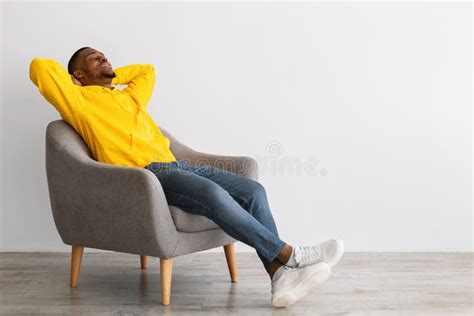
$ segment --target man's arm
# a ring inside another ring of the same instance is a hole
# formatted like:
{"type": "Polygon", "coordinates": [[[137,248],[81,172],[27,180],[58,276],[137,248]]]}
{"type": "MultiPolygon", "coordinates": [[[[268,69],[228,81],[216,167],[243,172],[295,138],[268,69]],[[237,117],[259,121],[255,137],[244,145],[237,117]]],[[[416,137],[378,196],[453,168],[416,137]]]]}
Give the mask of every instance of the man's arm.
{"type": "Polygon", "coordinates": [[[71,76],[61,65],[60,63],[54,60],[43,58],[35,58],[31,61],[29,72],[30,80],[38,87],[39,91],[58,111],[63,116],[73,116],[83,110],[84,100],[83,96],[80,90],[81,88],[72,81],[71,76]]]}
{"type": "Polygon", "coordinates": [[[155,70],[153,64],[133,64],[118,68],[114,70],[116,77],[112,79],[112,85],[127,85],[129,86],[123,90],[135,98],[143,109],[146,109],[149,101],[152,95],[156,80],[155,70]]]}

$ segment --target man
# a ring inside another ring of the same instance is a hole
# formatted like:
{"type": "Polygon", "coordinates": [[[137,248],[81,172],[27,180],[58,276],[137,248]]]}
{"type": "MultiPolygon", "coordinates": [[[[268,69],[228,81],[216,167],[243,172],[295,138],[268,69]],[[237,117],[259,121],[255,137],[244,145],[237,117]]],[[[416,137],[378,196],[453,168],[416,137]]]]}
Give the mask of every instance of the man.
{"type": "Polygon", "coordinates": [[[319,288],[329,278],[332,266],[339,262],[343,253],[343,241],[331,239],[311,247],[294,247],[280,239],[271,212],[264,187],[258,182],[224,170],[208,166],[193,166],[182,160],[177,160],[169,148],[170,142],[162,133],[146,110],[153,91],[156,79],[153,64],[134,64],[121,67],[114,70],[103,53],[90,47],[83,47],[74,53],[69,61],[67,72],[56,60],[33,58],[30,67],[30,78],[42,94],[58,111],[61,115],[84,139],[96,160],[116,165],[144,168],[154,173],[161,183],[168,203],[191,213],[206,216],[215,222],[230,236],[255,248],[271,280],[272,288],[272,304],[276,307],[285,307],[319,288]],[[123,89],[117,89],[114,85],[128,85],[123,89]]]}

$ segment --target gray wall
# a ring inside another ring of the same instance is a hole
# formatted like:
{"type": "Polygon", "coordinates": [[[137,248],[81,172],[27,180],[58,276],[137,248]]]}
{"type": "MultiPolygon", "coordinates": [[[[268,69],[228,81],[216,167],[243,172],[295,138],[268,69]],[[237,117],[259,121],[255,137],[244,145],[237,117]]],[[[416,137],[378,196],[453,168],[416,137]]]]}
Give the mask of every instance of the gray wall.
{"type": "MultiPolygon", "coordinates": [[[[46,180],[44,134],[47,123],[60,117],[29,80],[29,63],[33,57],[53,58],[66,65],[71,54],[81,46],[91,46],[105,52],[114,67],[132,63],[153,63],[157,70],[157,85],[148,109],[156,122],[196,149],[216,153],[254,156],[259,160],[262,172],[261,181],[266,187],[275,218],[283,239],[295,244],[313,244],[329,238],[343,238],[348,251],[470,251],[472,247],[471,73],[472,67],[471,4],[409,3],[306,3],[302,4],[160,3],[135,4],[118,2],[69,4],[68,3],[2,3],[1,184],[2,189],[0,251],[55,251],[70,250],[59,239],[51,214],[46,180]],[[297,168],[308,165],[313,167],[298,173],[297,168]]],[[[238,251],[252,250],[240,243],[238,251]]]]}

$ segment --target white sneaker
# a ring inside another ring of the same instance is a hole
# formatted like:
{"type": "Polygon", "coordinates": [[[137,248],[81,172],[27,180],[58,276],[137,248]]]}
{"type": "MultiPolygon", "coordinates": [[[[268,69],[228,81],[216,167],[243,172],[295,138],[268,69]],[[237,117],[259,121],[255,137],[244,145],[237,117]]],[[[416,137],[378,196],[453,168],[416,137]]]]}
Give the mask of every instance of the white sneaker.
{"type": "Polygon", "coordinates": [[[279,277],[272,281],[272,305],[275,307],[287,307],[322,286],[328,279],[331,272],[331,268],[327,263],[322,262],[303,268],[292,268],[285,266],[281,266],[283,270],[279,277]]]}
{"type": "Polygon", "coordinates": [[[324,262],[328,264],[332,267],[338,263],[342,257],[344,250],[344,246],[342,240],[330,239],[325,241],[314,246],[305,246],[301,247],[295,246],[294,253],[294,261],[297,264],[286,264],[287,266],[299,268],[314,264],[320,262],[324,262]]]}

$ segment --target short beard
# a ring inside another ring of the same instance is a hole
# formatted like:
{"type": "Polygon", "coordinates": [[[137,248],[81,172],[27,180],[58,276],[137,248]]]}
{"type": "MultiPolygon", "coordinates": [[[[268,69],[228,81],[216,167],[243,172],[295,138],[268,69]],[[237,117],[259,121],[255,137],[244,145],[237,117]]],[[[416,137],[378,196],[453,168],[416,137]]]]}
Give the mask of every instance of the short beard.
{"type": "Polygon", "coordinates": [[[85,74],[90,78],[93,80],[100,80],[104,78],[107,78],[112,79],[116,77],[116,73],[112,71],[112,73],[102,73],[102,72],[97,75],[87,70],[84,70],[85,74]]]}
{"type": "Polygon", "coordinates": [[[102,76],[106,78],[115,78],[116,76],[115,72],[111,72],[113,73],[103,73],[102,76]]]}

